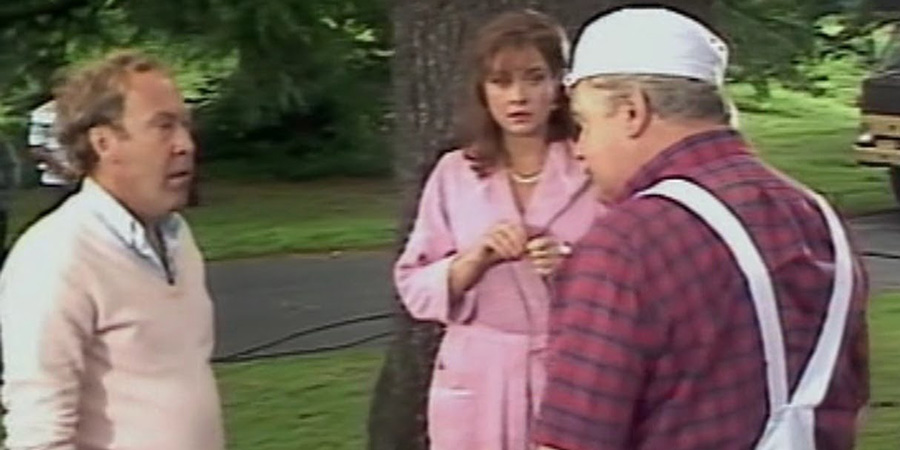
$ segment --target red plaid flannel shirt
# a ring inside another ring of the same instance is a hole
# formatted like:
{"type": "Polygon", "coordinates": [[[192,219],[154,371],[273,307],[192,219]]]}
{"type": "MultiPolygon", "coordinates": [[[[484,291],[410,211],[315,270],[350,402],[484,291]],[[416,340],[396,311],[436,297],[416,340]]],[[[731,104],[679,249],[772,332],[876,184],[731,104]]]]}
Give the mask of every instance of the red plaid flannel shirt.
{"type": "MultiPolygon", "coordinates": [[[[658,197],[630,198],[632,194],[669,177],[687,178],[709,189],[739,216],[760,250],[772,276],[784,331],[791,387],[795,386],[818,337],[833,284],[833,249],[824,219],[813,201],[752,154],[736,131],[700,133],[671,147],[646,166],[632,181],[627,196],[594,224],[563,269],[552,314],[548,383],[533,439],[542,445],[567,450],[636,449],[751,449],[760,436],[768,413],[764,362],[758,324],[743,276],[723,242],[701,221],[679,205],[658,197]]],[[[857,255],[852,303],[848,326],[828,395],[816,412],[818,449],[852,449],[858,410],[868,399],[868,348],[865,312],[868,290],[866,274],[857,255]]]]}

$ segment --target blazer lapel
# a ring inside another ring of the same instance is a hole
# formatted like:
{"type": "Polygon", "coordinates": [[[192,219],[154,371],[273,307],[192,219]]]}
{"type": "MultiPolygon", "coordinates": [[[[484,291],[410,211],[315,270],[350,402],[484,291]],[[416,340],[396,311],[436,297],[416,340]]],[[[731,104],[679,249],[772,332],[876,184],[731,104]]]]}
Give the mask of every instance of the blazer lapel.
{"type": "Polygon", "coordinates": [[[543,230],[549,227],[563,211],[570,206],[572,201],[588,187],[589,180],[585,172],[573,158],[569,156],[569,150],[566,144],[560,143],[552,143],[549,150],[542,177],[533,194],[529,207],[526,211],[525,221],[528,226],[543,230]]]}

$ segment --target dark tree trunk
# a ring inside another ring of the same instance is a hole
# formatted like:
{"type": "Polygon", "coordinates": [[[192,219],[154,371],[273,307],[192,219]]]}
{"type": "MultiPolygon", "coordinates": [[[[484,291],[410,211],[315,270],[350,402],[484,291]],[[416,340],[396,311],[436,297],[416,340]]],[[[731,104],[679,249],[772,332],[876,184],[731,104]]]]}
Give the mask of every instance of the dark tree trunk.
{"type": "MultiPolygon", "coordinates": [[[[519,8],[533,8],[554,16],[573,34],[584,21],[600,12],[614,7],[641,2],[618,0],[530,0],[396,0],[391,4],[395,55],[393,61],[394,162],[396,179],[401,183],[404,199],[397,248],[402,246],[414,220],[420,189],[441,152],[454,147],[453,122],[454,99],[461,77],[460,58],[464,45],[478,26],[501,11],[519,8]]],[[[426,450],[427,446],[425,415],[427,394],[433,360],[442,332],[440,325],[412,320],[399,302],[394,302],[397,314],[395,337],[389,348],[375,388],[368,421],[368,449],[373,450],[426,450]]],[[[673,5],[705,20],[709,20],[711,0],[671,0],[656,3],[673,5]]]]}

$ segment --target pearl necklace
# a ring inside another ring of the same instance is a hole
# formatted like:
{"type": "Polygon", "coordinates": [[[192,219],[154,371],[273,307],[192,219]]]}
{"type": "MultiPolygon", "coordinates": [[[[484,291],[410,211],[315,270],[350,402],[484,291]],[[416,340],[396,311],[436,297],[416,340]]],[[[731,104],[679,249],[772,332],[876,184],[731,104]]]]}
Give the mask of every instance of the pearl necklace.
{"type": "Polygon", "coordinates": [[[509,174],[511,179],[515,182],[521,184],[532,184],[537,183],[540,179],[541,173],[540,171],[532,175],[523,176],[518,174],[510,169],[509,174]]]}

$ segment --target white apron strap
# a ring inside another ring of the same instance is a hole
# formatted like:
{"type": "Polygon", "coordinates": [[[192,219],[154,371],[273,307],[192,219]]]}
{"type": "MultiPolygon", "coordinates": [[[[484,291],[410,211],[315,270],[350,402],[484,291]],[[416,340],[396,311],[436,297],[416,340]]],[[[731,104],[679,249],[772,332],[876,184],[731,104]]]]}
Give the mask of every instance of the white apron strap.
{"type": "Polygon", "coordinates": [[[719,200],[706,190],[689,181],[680,179],[667,179],[638,194],[640,196],[656,195],[668,198],[682,205],[694,213],[713,229],[729,248],[746,279],[760,326],[766,367],[770,411],[775,411],[788,402],[788,380],[782,328],[775,300],[775,295],[769,273],[759,251],[752,239],[736,216],[719,200]]]}
{"type": "Polygon", "coordinates": [[[848,238],[839,218],[830,205],[820,196],[811,192],[809,194],[815,199],[826,220],[833,242],[835,257],[835,281],[826,316],[816,347],[805,369],[798,385],[791,399],[791,403],[798,406],[807,406],[814,407],[822,402],[830,384],[845,331],[852,297],[853,283],[853,262],[848,238]]]}
{"type": "Polygon", "coordinates": [[[766,364],[770,409],[770,414],[758,449],[814,449],[814,409],[823,400],[831,381],[846,327],[853,287],[853,265],[851,251],[845,230],[833,209],[822,197],[812,192],[807,192],[817,203],[824,216],[833,242],[835,257],[835,282],[820,336],[793,395],[788,395],[786,363],[782,331],[769,272],[751,238],[736,216],[719,200],[706,190],[687,180],[672,179],[663,181],[637,195],[659,195],[680,203],[698,216],[711,227],[728,246],[745,276],[753,299],[760,326],[766,364]]]}

